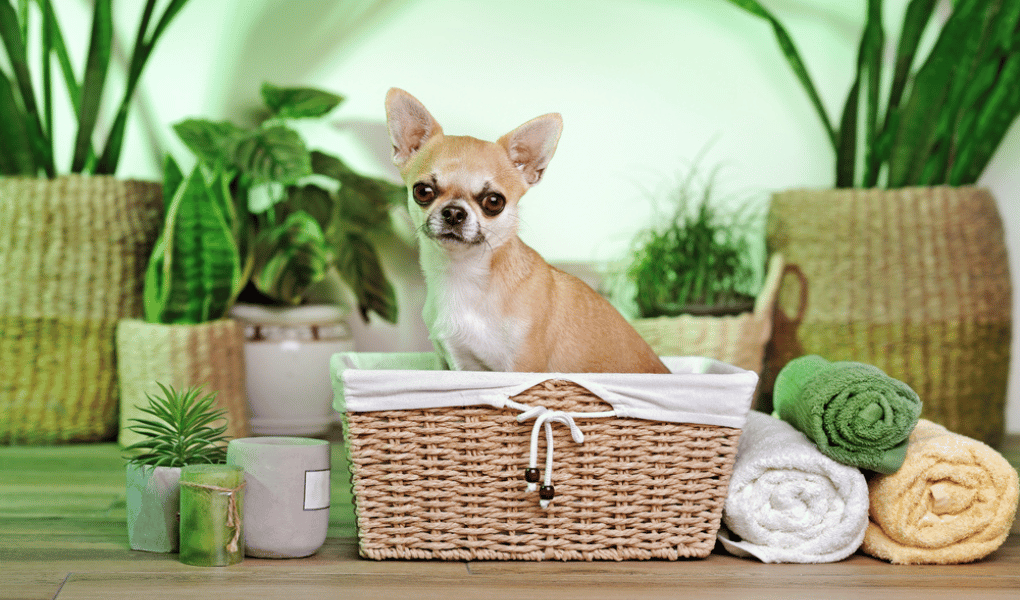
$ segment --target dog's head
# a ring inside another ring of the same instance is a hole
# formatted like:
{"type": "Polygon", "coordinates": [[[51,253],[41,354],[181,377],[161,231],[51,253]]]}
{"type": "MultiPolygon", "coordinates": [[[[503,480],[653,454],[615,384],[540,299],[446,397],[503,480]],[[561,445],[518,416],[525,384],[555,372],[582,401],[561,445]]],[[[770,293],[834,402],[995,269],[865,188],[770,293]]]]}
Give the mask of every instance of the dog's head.
{"type": "Polygon", "coordinates": [[[393,158],[409,190],[409,210],[420,233],[447,248],[483,245],[494,248],[517,234],[518,200],[530,187],[538,182],[555,151],[562,127],[560,114],[548,114],[529,121],[492,143],[467,136],[446,136],[438,123],[418,100],[403,90],[392,88],[386,96],[387,123],[393,148],[393,158]]]}

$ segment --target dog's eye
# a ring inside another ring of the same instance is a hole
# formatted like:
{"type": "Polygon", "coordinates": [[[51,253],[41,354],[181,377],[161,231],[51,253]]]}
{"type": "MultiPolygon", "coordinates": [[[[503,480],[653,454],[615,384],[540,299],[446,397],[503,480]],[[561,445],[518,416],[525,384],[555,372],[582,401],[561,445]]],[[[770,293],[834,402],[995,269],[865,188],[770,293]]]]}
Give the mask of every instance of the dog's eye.
{"type": "Polygon", "coordinates": [[[433,187],[425,183],[416,183],[412,189],[414,199],[420,206],[428,206],[436,197],[436,193],[433,187]]]}
{"type": "Polygon", "coordinates": [[[490,193],[485,196],[480,203],[484,213],[490,217],[498,215],[505,208],[506,202],[505,198],[501,194],[495,193],[490,193]]]}

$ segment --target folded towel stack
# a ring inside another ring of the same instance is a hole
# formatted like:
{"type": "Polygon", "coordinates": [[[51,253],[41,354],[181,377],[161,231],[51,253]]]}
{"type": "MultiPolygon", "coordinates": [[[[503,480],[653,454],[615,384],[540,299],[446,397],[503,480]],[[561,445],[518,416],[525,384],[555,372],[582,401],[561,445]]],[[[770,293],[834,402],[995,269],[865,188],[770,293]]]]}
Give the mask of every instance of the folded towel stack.
{"type": "Polygon", "coordinates": [[[870,520],[862,549],[867,554],[899,564],[952,564],[976,561],[995,551],[1007,538],[1017,509],[1020,490],[1017,472],[1000,454],[982,442],[950,432],[941,426],[921,419],[911,435],[904,464],[895,474],[874,476],[870,481],[870,520]]]}
{"type": "Polygon", "coordinates": [[[858,469],[839,463],[823,455],[815,444],[789,424],[765,414],[751,411],[742,433],[723,515],[724,527],[741,539],[733,539],[723,530],[718,538],[728,551],[739,556],[753,556],[766,563],[818,563],[839,561],[854,553],[862,542],[868,523],[868,487],[864,476],[858,469]]]}
{"type": "Polygon", "coordinates": [[[823,454],[841,463],[883,473],[894,473],[906,457],[907,440],[920,415],[921,401],[915,392],[904,383],[890,377],[876,367],[856,362],[831,362],[821,357],[812,355],[798,358],[788,363],[776,378],[773,400],[776,416],[791,424],[810,438],[823,454]]]}

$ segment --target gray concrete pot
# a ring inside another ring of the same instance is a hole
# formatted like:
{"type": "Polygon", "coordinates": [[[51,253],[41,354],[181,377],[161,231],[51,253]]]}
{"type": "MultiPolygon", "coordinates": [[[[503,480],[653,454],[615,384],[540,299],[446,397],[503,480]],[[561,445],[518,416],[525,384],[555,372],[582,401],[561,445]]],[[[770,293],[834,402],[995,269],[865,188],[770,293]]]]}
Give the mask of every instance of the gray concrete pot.
{"type": "Polygon", "coordinates": [[[167,553],[177,552],[179,547],[179,512],[180,492],[179,483],[181,472],[180,467],[145,467],[129,464],[126,468],[126,489],[127,523],[130,547],[134,550],[167,553]]]}

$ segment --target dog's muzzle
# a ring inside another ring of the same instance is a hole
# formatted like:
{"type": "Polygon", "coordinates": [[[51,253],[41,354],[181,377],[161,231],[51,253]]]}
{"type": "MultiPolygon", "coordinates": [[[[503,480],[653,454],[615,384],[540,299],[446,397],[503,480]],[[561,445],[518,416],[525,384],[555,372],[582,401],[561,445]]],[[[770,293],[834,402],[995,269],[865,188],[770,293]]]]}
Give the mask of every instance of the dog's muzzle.
{"type": "Polygon", "coordinates": [[[485,241],[477,219],[469,209],[457,201],[453,201],[436,208],[428,217],[425,228],[426,234],[431,238],[441,242],[450,242],[468,244],[477,244],[485,241]]]}

